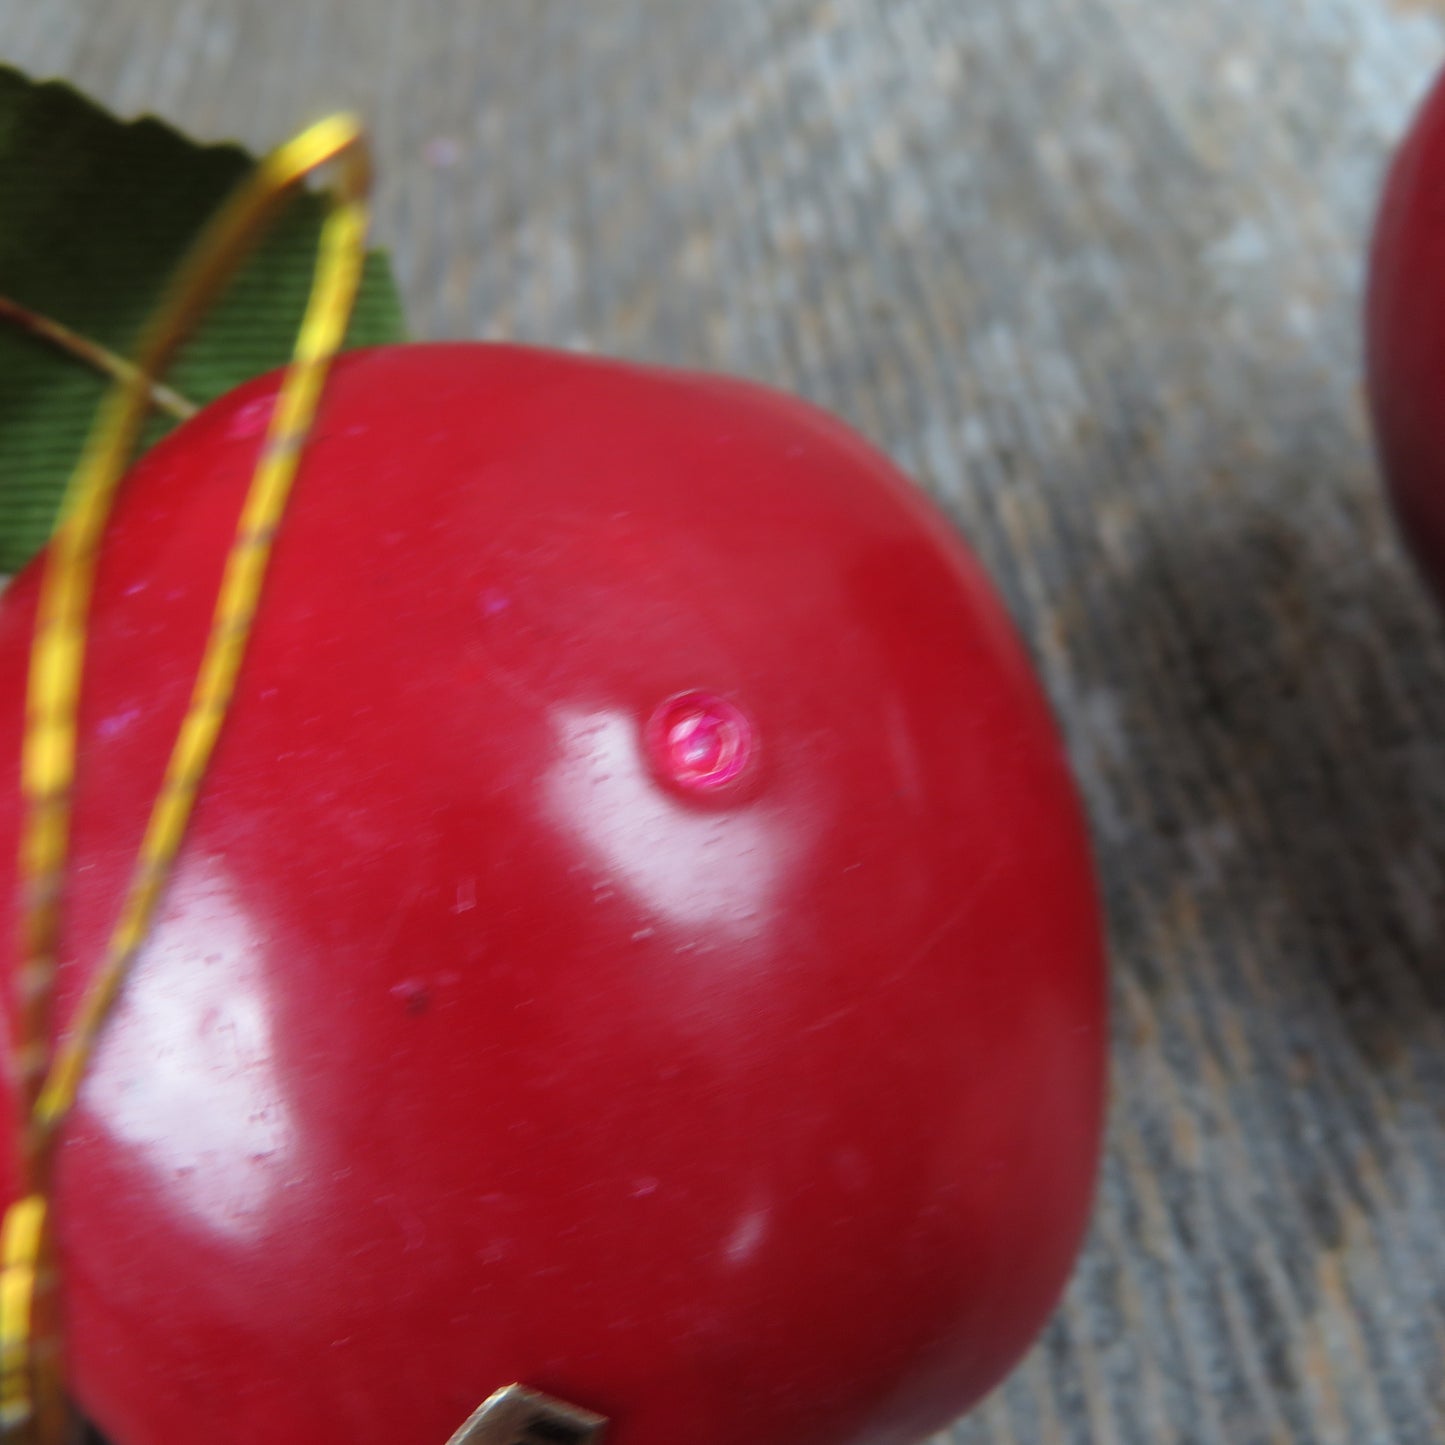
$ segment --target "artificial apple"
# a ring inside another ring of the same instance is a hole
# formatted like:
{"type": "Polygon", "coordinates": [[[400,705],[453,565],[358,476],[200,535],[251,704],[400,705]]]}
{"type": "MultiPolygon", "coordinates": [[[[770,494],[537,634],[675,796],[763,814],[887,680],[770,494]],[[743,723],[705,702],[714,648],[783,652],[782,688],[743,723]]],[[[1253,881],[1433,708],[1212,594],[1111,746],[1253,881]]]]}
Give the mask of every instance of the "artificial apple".
{"type": "MultiPolygon", "coordinates": [[[[1105,1031],[1099,919],[1080,817],[1057,737],[1017,639],[980,570],[920,493],[843,425],[799,402],[741,382],[516,348],[434,344],[352,353],[335,365],[284,526],[242,678],[163,909],[67,1125],[55,1192],[71,1389],[115,1445],[440,1445],[489,1393],[513,1380],[610,1417],[609,1445],[894,1445],[922,1437],[971,1404],[1016,1362],[1055,1302],[1081,1240],[1099,1146],[1105,1031]]],[[[129,476],[101,558],[87,661],[60,1003],[62,1027],[112,924],[200,655],[222,562],[279,383],[271,376],[220,399],[151,450],[129,476]]],[[[0,756],[17,757],[37,580],[33,567],[0,604],[0,756]]],[[[0,859],[15,857],[19,806],[14,768],[0,782],[0,859]]],[[[0,938],[15,936],[13,888],[0,895],[0,938]]],[[[13,1109],[5,1109],[0,1162],[14,1158],[13,1109]]]]}
{"type": "Polygon", "coordinates": [[[1377,445],[1390,493],[1407,540],[1438,598],[1445,603],[1445,269],[1440,265],[1445,243],[1445,82],[1443,77],[1428,97],[1390,169],[1375,230],[1369,273],[1367,312],[1368,389],[1377,445]]]}

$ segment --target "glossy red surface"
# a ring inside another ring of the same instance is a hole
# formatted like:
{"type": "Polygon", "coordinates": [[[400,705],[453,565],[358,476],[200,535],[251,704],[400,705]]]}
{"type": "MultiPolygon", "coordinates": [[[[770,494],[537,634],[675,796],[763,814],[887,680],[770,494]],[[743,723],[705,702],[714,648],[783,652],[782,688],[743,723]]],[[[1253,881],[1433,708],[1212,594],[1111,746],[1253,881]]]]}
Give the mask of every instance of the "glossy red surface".
{"type": "Polygon", "coordinates": [[[1445,603],[1445,269],[1440,262],[1445,253],[1445,81],[1442,77],[1427,100],[1395,158],[1384,192],[1371,255],[1367,315],[1367,342],[1369,394],[1380,458],[1405,535],[1439,599],[1445,603]]]}
{"type": "MultiPolygon", "coordinates": [[[[338,365],[280,542],[248,664],[161,921],[108,1032],[63,1150],[58,1197],[75,1390],[118,1445],[439,1445],[489,1391],[514,1379],[613,1416],[613,1445],[894,1445],[938,1427],[1007,1371],[1052,1307],[1080,1242],[1099,1145],[1105,1030],[1099,923],[1080,820],[1055,733],[1022,652],[987,582],[938,515],[883,459],[835,421],[798,402],[742,383],[502,347],[430,346],[355,354],[338,365]]],[[[111,922],[197,661],[215,586],[275,383],[262,380],[219,402],[151,452],[133,473],[102,562],[87,682],[64,996],[69,1008],[111,922]]],[[[36,577],[25,575],[0,607],[0,756],[15,758],[36,577]]],[[[0,859],[15,854],[15,767],[0,791],[0,859]]],[[[13,898],[4,892],[0,938],[14,935],[13,898]]]]}

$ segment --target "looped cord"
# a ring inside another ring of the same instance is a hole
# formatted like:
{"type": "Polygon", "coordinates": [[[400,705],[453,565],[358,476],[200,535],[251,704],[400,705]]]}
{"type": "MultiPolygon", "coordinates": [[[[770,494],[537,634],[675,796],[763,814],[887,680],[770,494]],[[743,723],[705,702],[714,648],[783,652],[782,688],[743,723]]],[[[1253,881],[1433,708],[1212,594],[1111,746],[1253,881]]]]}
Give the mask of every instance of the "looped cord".
{"type": "Polygon", "coordinates": [[[141,340],[133,366],[107,398],[85,447],[44,561],[27,690],[21,785],[25,811],[20,854],[21,906],[18,1034],[15,1059],[22,1107],[22,1196],[5,1214],[0,1257],[0,1440],[6,1445],[61,1445],[68,1433],[54,1283],[53,1157],[57,1132],[74,1105],[107,1017],[151,926],[234,692],[272,550],[332,360],[343,342],[363,272],[370,186],[369,156],[359,121],[342,114],[317,123],[263,159],[202,233],[141,340]],[[82,681],[88,619],[99,550],[121,478],[134,451],[155,384],[166,366],[248,253],[310,174],[332,163],[338,168],[333,201],[323,225],[312,291],[226,562],[206,647],[114,930],[63,1039],[52,1051],[51,1028],[75,771],[77,711],[82,681]]]}

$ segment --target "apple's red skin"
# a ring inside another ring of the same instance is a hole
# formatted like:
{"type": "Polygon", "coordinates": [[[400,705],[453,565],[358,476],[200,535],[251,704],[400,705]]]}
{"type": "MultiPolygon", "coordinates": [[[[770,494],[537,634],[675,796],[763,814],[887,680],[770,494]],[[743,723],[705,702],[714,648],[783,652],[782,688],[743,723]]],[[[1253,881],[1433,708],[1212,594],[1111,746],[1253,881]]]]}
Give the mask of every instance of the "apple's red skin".
{"type": "MultiPolygon", "coordinates": [[[[515,1379],[612,1416],[611,1445],[892,1445],[920,1437],[969,1405],[1013,1364],[1054,1304],[1082,1236],[1099,1144],[1106,1030],[1099,920],[1080,817],[1055,732],[1023,654],[986,580],[940,518],[887,462],[827,415],[745,383],[511,348],[440,344],[353,354],[336,366],[285,527],[242,681],[163,912],[69,1124],[57,1189],[74,1391],[118,1445],[439,1445],[488,1392],[515,1379]],[[729,788],[688,795],[643,762],[648,719],[664,699],[697,688],[731,702],[751,730],[748,763],[729,788]]],[[[275,383],[266,378],[213,405],[142,459],[128,483],[100,568],[87,675],[62,1013],[101,952],[197,663],[219,574],[275,383]]],[[[37,577],[31,569],[0,609],[0,757],[15,759],[37,577]]],[[[15,856],[18,805],[13,761],[0,794],[0,859],[15,856]]],[[[0,938],[15,932],[6,888],[0,938]]]]}
{"type": "Polygon", "coordinates": [[[1445,604],[1445,80],[1443,76],[1424,104],[1391,167],[1377,221],[1370,264],[1367,312],[1368,388],[1377,444],[1393,501],[1408,542],[1439,599],[1445,604]]]}

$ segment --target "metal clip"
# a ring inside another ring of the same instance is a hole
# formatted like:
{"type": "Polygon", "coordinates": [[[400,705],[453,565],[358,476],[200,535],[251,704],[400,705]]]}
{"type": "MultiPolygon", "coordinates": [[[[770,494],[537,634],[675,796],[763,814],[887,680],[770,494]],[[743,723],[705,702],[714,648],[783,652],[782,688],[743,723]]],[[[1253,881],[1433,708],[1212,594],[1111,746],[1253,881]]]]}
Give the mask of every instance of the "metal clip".
{"type": "Polygon", "coordinates": [[[447,1445],[598,1445],[608,1422],[603,1417],[515,1383],[493,1393],[468,1419],[451,1438],[447,1445]]]}

